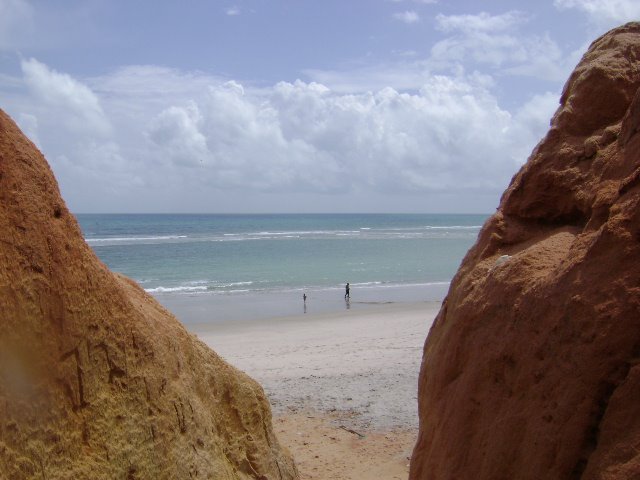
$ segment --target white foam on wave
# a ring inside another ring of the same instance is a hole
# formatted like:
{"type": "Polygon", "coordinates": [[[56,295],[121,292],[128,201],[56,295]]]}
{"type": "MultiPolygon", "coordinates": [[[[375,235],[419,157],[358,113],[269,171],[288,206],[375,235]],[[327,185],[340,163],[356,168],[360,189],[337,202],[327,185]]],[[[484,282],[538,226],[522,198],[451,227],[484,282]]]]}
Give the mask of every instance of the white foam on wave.
{"type": "Polygon", "coordinates": [[[466,231],[479,230],[482,226],[427,226],[411,228],[389,228],[379,229],[367,227],[362,227],[358,230],[325,230],[303,231],[262,232],[234,233],[225,233],[220,236],[206,237],[191,237],[185,235],[132,236],[91,238],[85,238],[87,243],[96,246],[114,244],[122,245],[128,243],[147,243],[180,241],[188,238],[192,241],[201,242],[234,242],[263,240],[294,239],[306,238],[315,236],[329,238],[351,238],[361,236],[371,237],[377,235],[388,238],[414,238],[423,236],[427,231],[466,231]]]}
{"type": "Polygon", "coordinates": [[[220,237],[206,238],[200,238],[199,241],[234,241],[257,240],[269,240],[295,238],[322,237],[345,237],[366,236],[367,238],[378,235],[388,237],[393,237],[406,238],[423,236],[426,232],[433,231],[475,231],[480,229],[482,225],[425,225],[427,226],[405,227],[377,228],[373,227],[359,227],[358,230],[325,230],[279,231],[266,231],[239,233],[224,233],[220,237]]]}
{"type": "Polygon", "coordinates": [[[244,286],[251,285],[255,282],[251,281],[242,281],[240,282],[232,282],[224,284],[215,285],[215,288],[224,288],[236,286],[244,286]]]}
{"type": "MultiPolygon", "coordinates": [[[[212,241],[223,242],[233,242],[249,241],[267,239],[271,238],[269,237],[245,237],[238,235],[233,235],[232,237],[222,238],[215,238],[211,239],[212,241]]],[[[206,239],[202,239],[202,241],[206,241],[206,239]]]]}
{"type": "MultiPolygon", "coordinates": [[[[180,286],[172,287],[159,286],[154,288],[144,289],[149,293],[180,293],[203,292],[207,291],[210,292],[221,291],[233,287],[246,287],[254,284],[254,281],[245,281],[222,283],[217,283],[207,280],[195,280],[186,282],[180,286]]],[[[228,290],[231,291],[240,291],[238,290],[228,290]]]]}
{"type": "MultiPolygon", "coordinates": [[[[350,287],[355,288],[377,288],[384,289],[388,288],[425,287],[445,286],[450,285],[450,281],[417,282],[404,283],[389,281],[373,281],[369,282],[350,283],[350,287]]],[[[341,285],[325,286],[308,286],[307,289],[312,290],[324,291],[331,290],[344,290],[345,284],[339,284],[341,285]]],[[[290,290],[298,290],[293,288],[290,290]]]]}
{"type": "MultiPolygon", "coordinates": [[[[239,294],[252,292],[258,294],[281,293],[279,294],[304,291],[308,293],[313,292],[344,290],[344,284],[331,286],[308,285],[296,287],[292,286],[274,286],[270,288],[240,288],[243,287],[248,287],[256,282],[247,281],[245,282],[231,282],[226,284],[210,285],[206,286],[200,285],[193,286],[185,285],[174,287],[158,287],[145,289],[146,292],[154,294],[166,294],[185,295],[189,294],[216,295],[239,294]]],[[[396,289],[417,288],[442,287],[450,285],[449,281],[420,282],[410,283],[400,283],[380,281],[365,282],[351,283],[352,291],[375,291],[375,289],[396,289]]]]}
{"type": "Polygon", "coordinates": [[[481,228],[481,225],[472,225],[468,226],[462,225],[447,225],[443,226],[433,225],[425,225],[427,226],[413,227],[405,227],[385,228],[373,229],[374,232],[422,232],[425,230],[476,230],[481,228]]]}
{"type": "Polygon", "coordinates": [[[96,238],[87,238],[84,240],[88,243],[115,242],[125,242],[129,241],[133,242],[142,241],[149,241],[170,240],[188,238],[187,235],[168,235],[166,236],[159,236],[137,237],[118,237],[96,238]]]}
{"type": "Polygon", "coordinates": [[[483,226],[479,225],[468,226],[458,225],[455,225],[451,226],[425,226],[424,229],[435,230],[447,229],[456,230],[466,230],[479,229],[483,226]]]}
{"type": "Polygon", "coordinates": [[[204,286],[190,286],[168,287],[164,287],[160,286],[155,288],[145,289],[146,292],[151,293],[177,293],[184,292],[182,293],[192,292],[207,291],[208,287],[204,286]]]}
{"type": "MultiPolygon", "coordinates": [[[[424,287],[443,286],[451,284],[449,281],[443,281],[407,283],[386,282],[382,281],[371,281],[373,282],[351,283],[350,285],[351,287],[372,288],[376,287],[381,288],[395,288],[418,287],[424,287]]],[[[344,286],[340,286],[342,287],[337,288],[344,288],[344,286]]]]}
{"type": "Polygon", "coordinates": [[[323,235],[350,234],[356,234],[360,232],[357,230],[311,230],[307,231],[277,231],[273,232],[269,231],[253,232],[249,232],[245,235],[252,236],[284,237],[295,235],[296,236],[323,235]]]}

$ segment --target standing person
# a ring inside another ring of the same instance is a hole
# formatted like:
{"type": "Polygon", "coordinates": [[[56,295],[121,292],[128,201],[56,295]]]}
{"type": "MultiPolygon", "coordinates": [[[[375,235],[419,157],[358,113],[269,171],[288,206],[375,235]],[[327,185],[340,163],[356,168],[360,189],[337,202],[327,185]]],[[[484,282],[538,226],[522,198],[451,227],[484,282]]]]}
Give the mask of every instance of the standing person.
{"type": "Polygon", "coordinates": [[[350,285],[348,282],[345,287],[345,299],[349,299],[350,297],[350,285]]]}
{"type": "Polygon", "coordinates": [[[303,293],[303,303],[307,304],[306,303],[306,299],[307,299],[306,293],[303,293]]]}

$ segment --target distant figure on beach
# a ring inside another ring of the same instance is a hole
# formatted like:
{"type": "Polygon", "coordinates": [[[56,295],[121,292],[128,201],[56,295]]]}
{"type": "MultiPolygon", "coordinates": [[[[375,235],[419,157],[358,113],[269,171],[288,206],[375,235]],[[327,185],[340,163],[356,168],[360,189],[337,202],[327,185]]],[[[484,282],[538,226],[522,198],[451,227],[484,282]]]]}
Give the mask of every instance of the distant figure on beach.
{"type": "Polygon", "coordinates": [[[306,299],[307,299],[306,293],[303,293],[303,303],[306,303],[306,299]]]}
{"type": "Polygon", "coordinates": [[[348,282],[345,287],[345,299],[349,299],[350,297],[350,285],[348,282]]]}

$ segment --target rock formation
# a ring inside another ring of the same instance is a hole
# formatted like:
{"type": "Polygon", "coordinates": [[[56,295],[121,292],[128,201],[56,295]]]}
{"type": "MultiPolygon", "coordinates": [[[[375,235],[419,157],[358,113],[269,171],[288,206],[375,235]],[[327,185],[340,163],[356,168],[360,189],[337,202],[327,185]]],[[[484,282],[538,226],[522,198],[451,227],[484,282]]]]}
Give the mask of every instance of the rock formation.
{"type": "Polygon", "coordinates": [[[4,112],[0,111],[0,478],[147,479],[209,478],[214,479],[292,479],[298,477],[292,459],[279,445],[272,430],[270,407],[260,386],[244,374],[230,366],[183,328],[179,322],[133,282],[108,270],[85,243],[78,226],[61,199],[56,182],[44,158],[4,112]]]}
{"type": "Polygon", "coordinates": [[[503,195],[498,211],[486,222],[474,247],[466,255],[426,341],[419,384],[420,433],[411,462],[410,479],[640,479],[640,23],[629,23],[606,34],[593,43],[568,80],[549,131],[503,195]]]}

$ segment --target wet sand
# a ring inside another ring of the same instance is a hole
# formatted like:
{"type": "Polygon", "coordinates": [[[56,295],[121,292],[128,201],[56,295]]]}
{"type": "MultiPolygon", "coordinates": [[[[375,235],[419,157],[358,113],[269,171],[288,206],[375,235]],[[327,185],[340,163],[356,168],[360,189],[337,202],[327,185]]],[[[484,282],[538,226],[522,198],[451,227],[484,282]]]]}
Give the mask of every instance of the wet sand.
{"type": "MultiPolygon", "coordinates": [[[[217,293],[211,292],[187,294],[153,293],[154,297],[184,324],[193,330],[206,330],[210,325],[231,322],[235,324],[260,320],[269,320],[300,315],[312,315],[344,312],[347,306],[343,298],[344,286],[334,288],[300,289],[265,291],[258,290],[232,293],[217,293]],[[308,296],[306,305],[302,302],[303,292],[308,296]]],[[[440,301],[445,296],[449,286],[449,282],[436,282],[427,284],[351,286],[350,311],[376,309],[381,305],[407,305],[414,303],[440,301]]]]}

